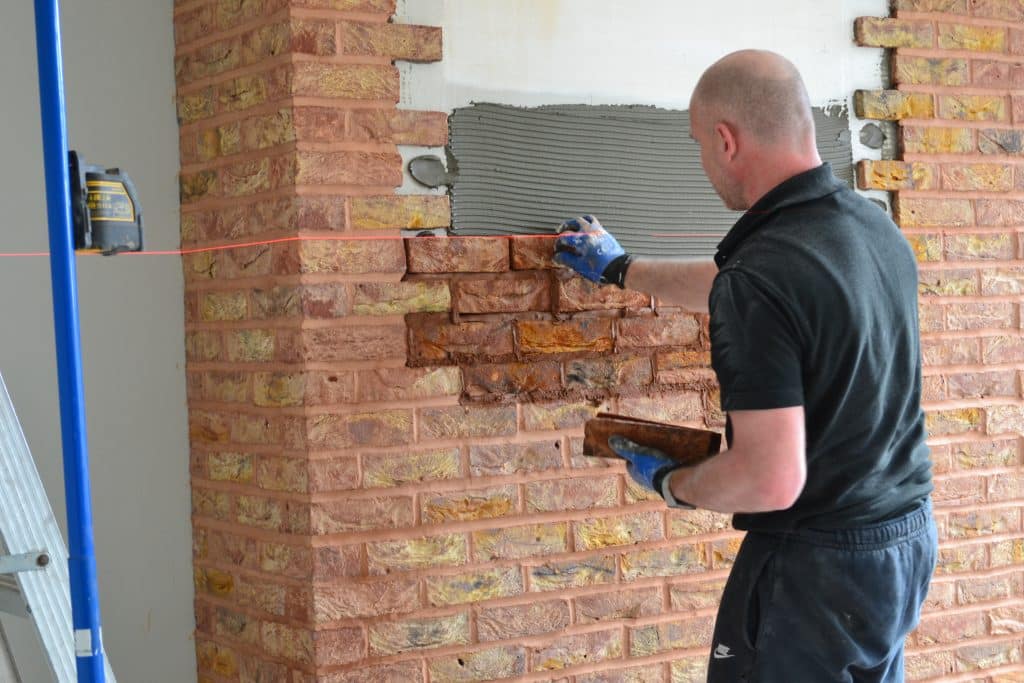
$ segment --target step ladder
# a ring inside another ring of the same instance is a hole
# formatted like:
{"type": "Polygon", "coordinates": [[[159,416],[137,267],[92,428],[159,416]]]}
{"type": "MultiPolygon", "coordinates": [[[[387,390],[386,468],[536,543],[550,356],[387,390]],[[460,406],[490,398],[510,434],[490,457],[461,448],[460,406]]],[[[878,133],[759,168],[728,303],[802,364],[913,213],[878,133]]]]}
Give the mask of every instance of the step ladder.
{"type": "MultiPolygon", "coordinates": [[[[0,549],[4,554],[0,555],[0,611],[31,619],[40,638],[51,669],[58,683],[75,683],[77,674],[72,619],[67,549],[32,457],[3,379],[0,374],[0,549]]],[[[106,681],[116,683],[108,662],[104,657],[106,681]]]]}

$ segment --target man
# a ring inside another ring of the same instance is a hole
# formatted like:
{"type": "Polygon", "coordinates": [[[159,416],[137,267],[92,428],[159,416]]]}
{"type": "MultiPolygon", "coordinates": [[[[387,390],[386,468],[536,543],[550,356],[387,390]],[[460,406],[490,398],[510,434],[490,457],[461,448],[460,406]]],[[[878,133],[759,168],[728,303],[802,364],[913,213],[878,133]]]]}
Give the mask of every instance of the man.
{"type": "Polygon", "coordinates": [[[936,558],[937,538],[930,507],[931,472],[922,411],[916,262],[906,241],[885,213],[838,181],[818,155],[807,93],[796,67],[777,54],[746,50],[727,56],[705,71],[691,99],[691,135],[700,145],[703,168],[726,206],[746,212],[719,245],[714,261],[631,258],[592,216],[566,222],[575,232],[556,241],[556,260],[592,280],[651,293],[668,303],[710,313],[711,361],[721,386],[722,407],[727,413],[727,450],[697,466],[682,469],[656,450],[613,436],[609,445],[627,461],[630,474],[676,507],[700,507],[733,514],[734,527],[747,531],[722,597],[709,662],[709,682],[791,683],[903,681],[903,639],[916,624],[936,558]]]}

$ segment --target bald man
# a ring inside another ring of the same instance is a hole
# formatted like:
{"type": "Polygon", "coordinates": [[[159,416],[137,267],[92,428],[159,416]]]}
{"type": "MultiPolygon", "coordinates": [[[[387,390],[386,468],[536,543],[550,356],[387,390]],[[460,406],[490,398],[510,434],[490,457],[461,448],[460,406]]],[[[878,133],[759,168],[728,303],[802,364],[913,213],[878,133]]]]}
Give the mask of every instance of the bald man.
{"type": "Polygon", "coordinates": [[[745,213],[718,246],[714,260],[633,258],[590,216],[566,222],[571,232],[557,240],[555,259],[593,281],[653,293],[664,303],[710,314],[711,355],[727,417],[727,450],[697,466],[683,469],[658,451],[613,436],[609,445],[625,459],[631,476],[678,508],[699,507],[733,514],[733,526],[747,532],[724,591],[713,638],[708,680],[714,683],[902,682],[903,639],[916,624],[936,560],[937,538],[930,507],[931,471],[922,411],[916,261],[906,241],[887,215],[839,181],[818,155],[807,93],[796,67],[776,53],[744,50],[727,56],[706,70],[691,98],[691,136],[700,145],[703,168],[725,205],[745,213]]]}

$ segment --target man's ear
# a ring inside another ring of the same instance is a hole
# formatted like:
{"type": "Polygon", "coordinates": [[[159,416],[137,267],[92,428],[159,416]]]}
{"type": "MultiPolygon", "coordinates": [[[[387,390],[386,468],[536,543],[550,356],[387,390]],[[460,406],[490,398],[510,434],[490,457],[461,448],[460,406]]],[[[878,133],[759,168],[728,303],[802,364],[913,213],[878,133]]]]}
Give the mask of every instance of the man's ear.
{"type": "Polygon", "coordinates": [[[738,143],[734,128],[726,122],[720,121],[714,126],[714,132],[715,144],[719,146],[719,151],[723,154],[726,159],[731,161],[736,155],[738,151],[738,143]]]}

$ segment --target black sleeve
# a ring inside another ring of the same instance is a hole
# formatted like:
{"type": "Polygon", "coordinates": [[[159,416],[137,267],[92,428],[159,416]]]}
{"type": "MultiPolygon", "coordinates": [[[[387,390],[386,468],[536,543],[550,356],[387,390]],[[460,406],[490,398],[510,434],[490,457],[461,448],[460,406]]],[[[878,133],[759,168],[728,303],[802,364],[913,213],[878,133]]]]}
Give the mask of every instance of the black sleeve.
{"type": "Polygon", "coordinates": [[[768,409],[799,406],[804,403],[801,361],[801,346],[794,322],[786,309],[767,287],[741,272],[729,270],[721,272],[715,279],[710,298],[710,328],[712,364],[721,386],[721,402],[723,411],[768,409]]]}

